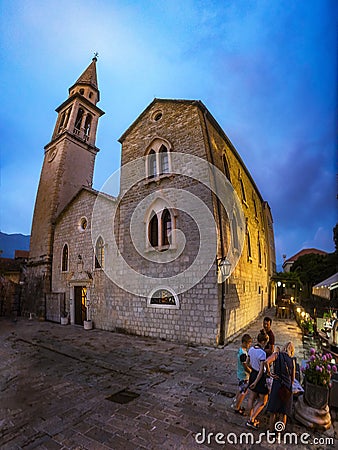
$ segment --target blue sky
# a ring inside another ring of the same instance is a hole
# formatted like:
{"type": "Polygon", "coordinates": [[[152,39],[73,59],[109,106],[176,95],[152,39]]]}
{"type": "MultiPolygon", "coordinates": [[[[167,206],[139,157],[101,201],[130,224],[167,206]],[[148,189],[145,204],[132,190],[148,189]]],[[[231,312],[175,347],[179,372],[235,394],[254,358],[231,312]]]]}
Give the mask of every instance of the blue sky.
{"type": "Polygon", "coordinates": [[[57,115],[54,110],[68,97],[68,89],[88,65],[95,51],[99,52],[98,72],[101,101],[98,106],[106,112],[99,124],[97,145],[101,150],[97,157],[94,178],[94,188],[99,189],[120,163],[120,145],[117,140],[154,97],[202,100],[232,141],[256,181],[262,195],[270,204],[274,220],[277,264],[281,263],[283,253],[289,257],[303,248],[313,247],[333,252],[332,229],[337,221],[336,184],[337,163],[335,122],[337,106],[336,77],[337,73],[336,44],[337,2],[333,0],[258,0],[170,0],[166,1],[142,0],[57,0],[1,0],[1,74],[2,96],[0,107],[1,147],[0,230],[4,232],[29,234],[37,187],[43,159],[43,148],[50,141],[57,115]]]}

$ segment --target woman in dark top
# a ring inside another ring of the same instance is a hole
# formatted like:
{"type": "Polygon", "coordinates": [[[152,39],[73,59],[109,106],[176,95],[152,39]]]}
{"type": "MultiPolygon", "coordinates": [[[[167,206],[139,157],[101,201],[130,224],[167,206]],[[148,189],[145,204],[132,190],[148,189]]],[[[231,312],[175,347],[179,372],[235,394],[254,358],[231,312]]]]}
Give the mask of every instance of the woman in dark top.
{"type": "Polygon", "coordinates": [[[295,376],[295,362],[293,358],[295,350],[293,342],[288,342],[284,347],[282,351],[273,353],[269,358],[267,358],[266,364],[267,368],[273,361],[274,365],[273,382],[267,407],[267,411],[271,412],[270,421],[270,430],[275,431],[274,426],[277,414],[282,414],[282,421],[286,426],[287,416],[291,416],[292,402],[292,386],[295,376]]]}

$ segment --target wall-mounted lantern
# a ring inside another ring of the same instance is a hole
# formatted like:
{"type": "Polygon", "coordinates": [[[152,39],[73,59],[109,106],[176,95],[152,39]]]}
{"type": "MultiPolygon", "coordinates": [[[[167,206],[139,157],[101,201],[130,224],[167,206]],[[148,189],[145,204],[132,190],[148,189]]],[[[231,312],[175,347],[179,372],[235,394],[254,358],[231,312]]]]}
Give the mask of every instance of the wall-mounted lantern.
{"type": "Polygon", "coordinates": [[[223,283],[230,275],[231,271],[231,265],[230,261],[226,258],[225,257],[223,258],[218,259],[217,263],[218,277],[218,281],[219,283],[223,283]]]}
{"type": "Polygon", "coordinates": [[[77,269],[79,273],[82,273],[83,269],[83,262],[82,257],[79,253],[78,258],[77,265],[77,269]]]}

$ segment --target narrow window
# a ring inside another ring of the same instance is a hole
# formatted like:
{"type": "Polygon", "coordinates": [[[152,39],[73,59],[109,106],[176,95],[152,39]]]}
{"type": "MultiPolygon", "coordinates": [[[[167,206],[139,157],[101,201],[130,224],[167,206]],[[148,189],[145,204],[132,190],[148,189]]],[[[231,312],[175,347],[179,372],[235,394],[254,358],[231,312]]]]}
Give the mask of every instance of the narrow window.
{"type": "Polygon", "coordinates": [[[95,268],[103,268],[104,266],[104,242],[101,236],[97,239],[95,250],[95,268]]]}
{"type": "Polygon", "coordinates": [[[262,255],[261,246],[260,237],[258,233],[258,243],[257,241],[258,249],[258,263],[260,267],[262,264],[262,255]]]}
{"type": "Polygon", "coordinates": [[[92,120],[92,116],[89,114],[88,113],[85,121],[85,125],[84,132],[86,136],[89,136],[90,132],[91,124],[92,120]]]}
{"type": "Polygon", "coordinates": [[[152,217],[149,223],[148,233],[148,237],[150,245],[155,248],[158,247],[158,221],[157,216],[153,211],[152,213],[152,217]]]}
{"type": "Polygon", "coordinates": [[[160,167],[161,165],[160,172],[161,174],[168,173],[169,173],[169,162],[168,151],[167,149],[163,144],[160,149],[160,167]]]}
{"type": "Polygon", "coordinates": [[[234,213],[232,220],[232,244],[234,249],[239,249],[238,230],[237,218],[236,217],[234,213]]]}
{"type": "Polygon", "coordinates": [[[149,178],[153,178],[155,177],[157,173],[156,154],[154,150],[151,150],[148,156],[148,176],[149,178]]]}
{"type": "Polygon", "coordinates": [[[230,178],[230,173],[229,168],[226,157],[225,156],[224,154],[223,157],[223,166],[225,175],[229,181],[231,181],[230,178]]]}
{"type": "Polygon", "coordinates": [[[69,107],[65,112],[65,117],[64,121],[63,128],[66,128],[68,124],[69,119],[72,108],[73,107],[69,107]]]}
{"type": "Polygon", "coordinates": [[[64,126],[65,119],[66,113],[65,111],[64,111],[61,116],[60,124],[59,126],[58,133],[59,133],[63,130],[64,126]]]}
{"type": "Polygon", "coordinates": [[[164,209],[161,219],[162,221],[162,245],[167,246],[171,244],[171,238],[172,224],[170,212],[169,213],[168,209],[164,209]]]}
{"type": "Polygon", "coordinates": [[[242,195],[242,198],[243,202],[247,203],[246,202],[246,196],[245,192],[244,185],[242,178],[239,179],[240,183],[242,195]]]}
{"type": "Polygon", "coordinates": [[[253,201],[255,216],[256,220],[258,218],[258,214],[256,201],[253,195],[253,201]]]}
{"type": "Polygon", "coordinates": [[[248,231],[246,235],[247,245],[247,256],[249,262],[250,260],[251,262],[252,258],[251,246],[250,235],[248,231]]]}
{"type": "Polygon", "coordinates": [[[62,255],[62,270],[63,272],[67,272],[68,270],[69,257],[68,246],[66,243],[63,248],[62,255]]]}
{"type": "Polygon", "coordinates": [[[79,108],[76,119],[75,124],[75,128],[76,130],[80,130],[83,116],[84,114],[84,110],[81,108],[79,108]]]}

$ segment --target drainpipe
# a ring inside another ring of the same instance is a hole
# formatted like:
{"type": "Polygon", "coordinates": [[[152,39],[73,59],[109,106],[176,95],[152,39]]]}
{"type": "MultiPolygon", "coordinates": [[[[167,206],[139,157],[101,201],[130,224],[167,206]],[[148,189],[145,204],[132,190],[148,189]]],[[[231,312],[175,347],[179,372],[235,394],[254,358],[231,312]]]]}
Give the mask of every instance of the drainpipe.
{"type": "MultiPolygon", "coordinates": [[[[203,117],[207,138],[207,142],[210,159],[212,166],[212,170],[214,177],[214,186],[216,198],[216,203],[218,218],[219,231],[221,247],[221,258],[222,260],[225,256],[223,237],[223,233],[221,215],[221,209],[217,191],[217,184],[215,181],[214,169],[213,169],[215,165],[210,141],[210,137],[207,125],[207,112],[202,104],[203,112],[203,117]]],[[[220,320],[220,330],[219,345],[224,345],[225,341],[225,281],[222,281],[221,286],[221,297],[220,320]]],[[[217,270],[218,268],[217,256],[216,258],[217,270]]]]}

